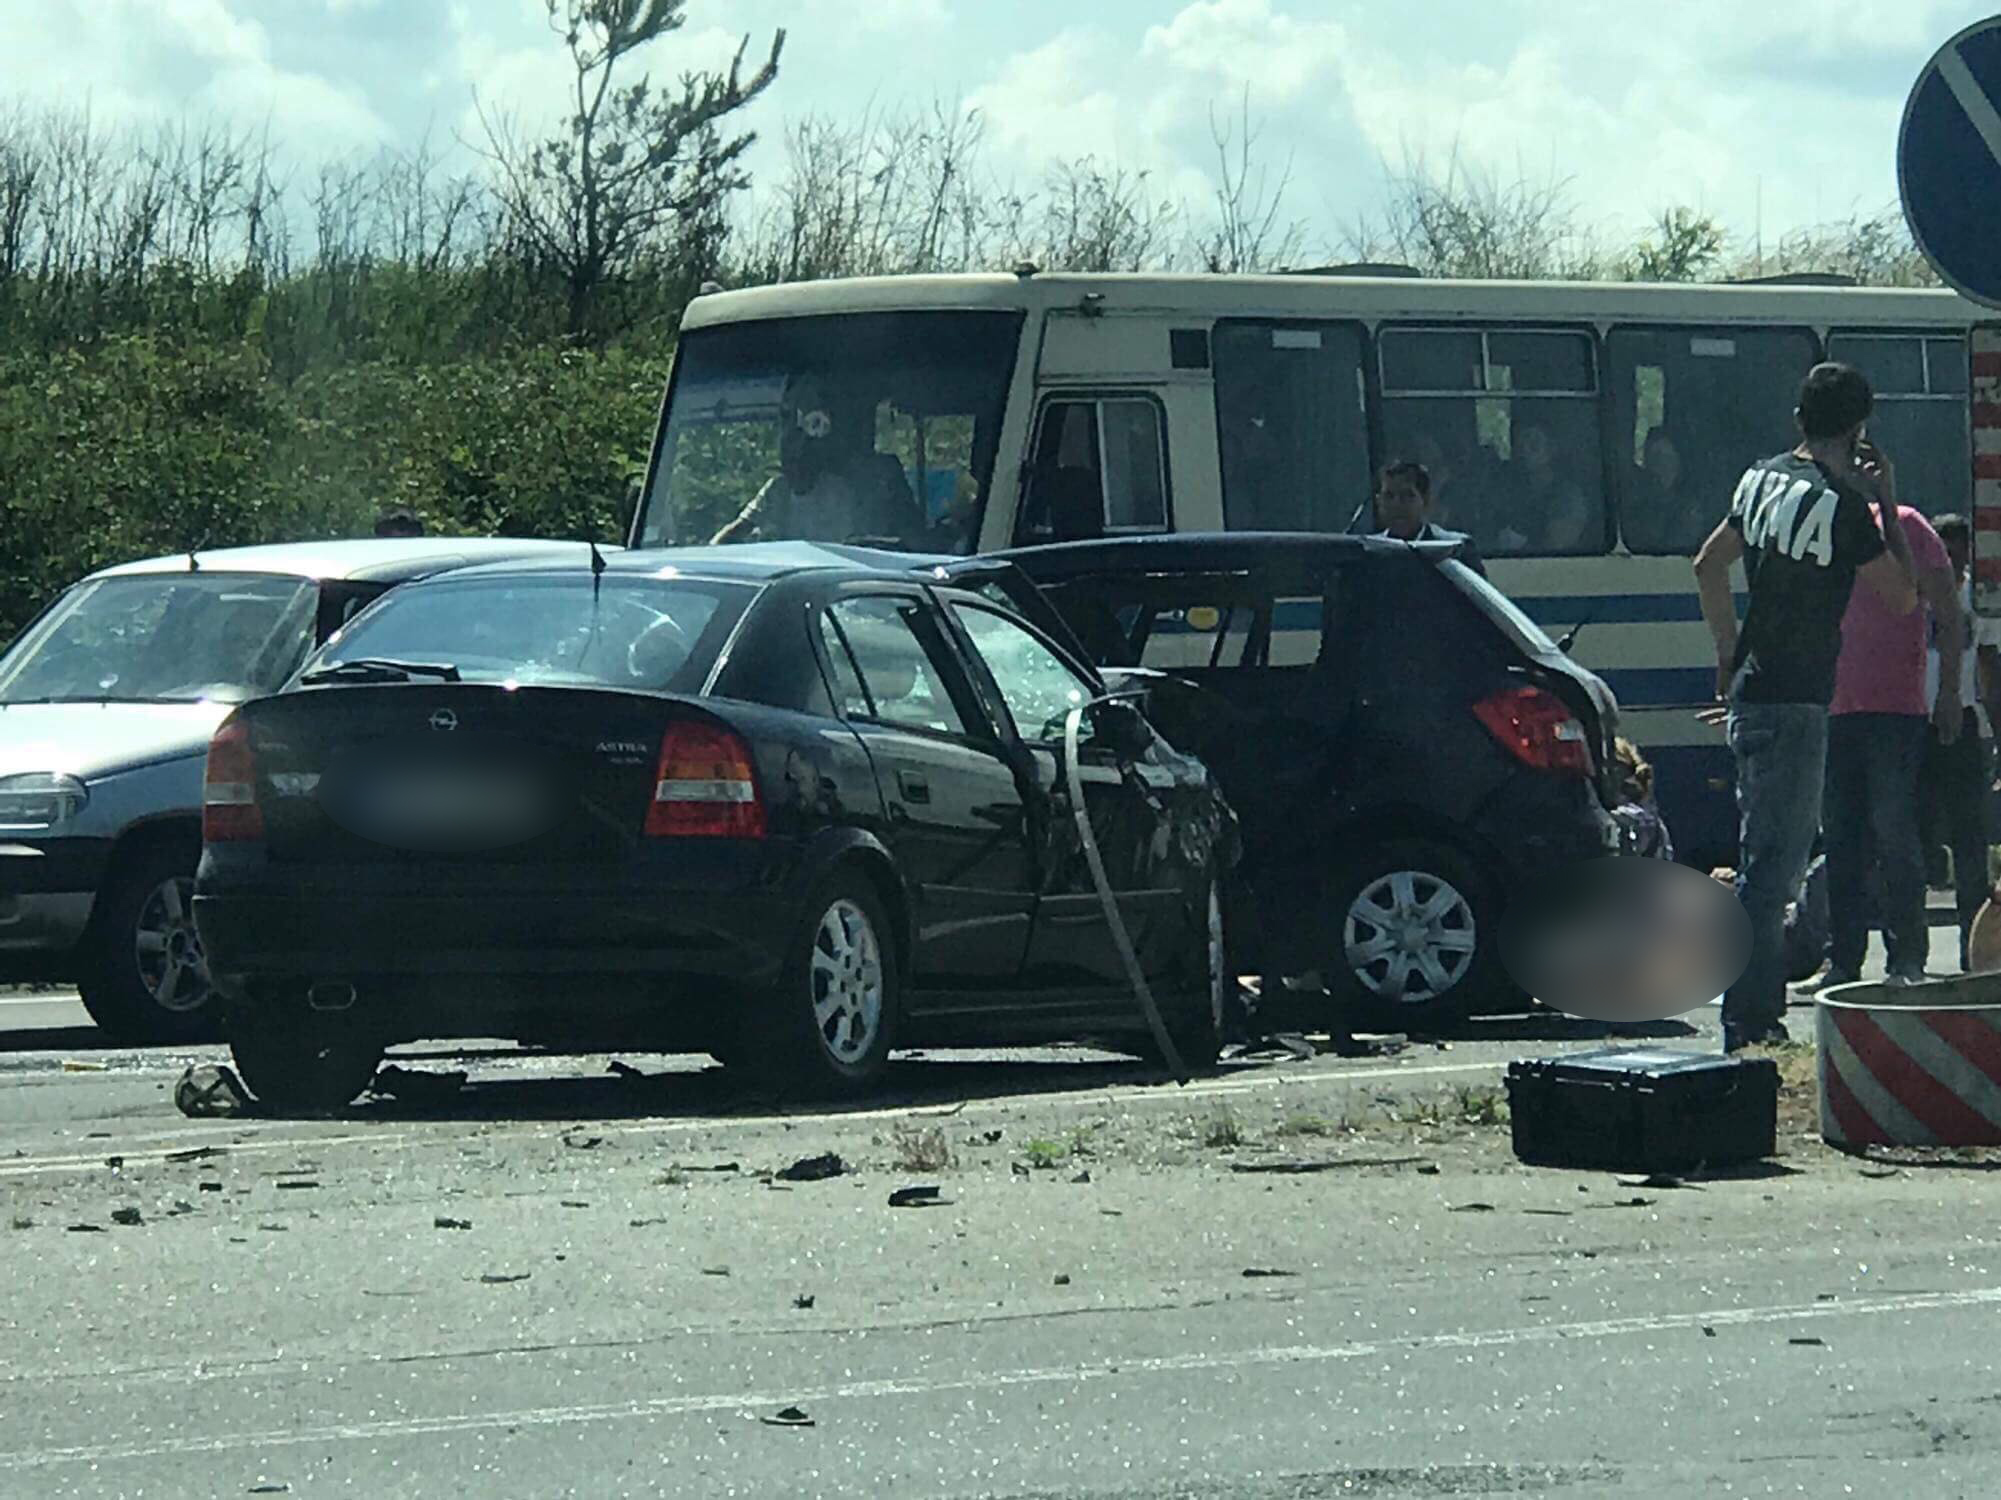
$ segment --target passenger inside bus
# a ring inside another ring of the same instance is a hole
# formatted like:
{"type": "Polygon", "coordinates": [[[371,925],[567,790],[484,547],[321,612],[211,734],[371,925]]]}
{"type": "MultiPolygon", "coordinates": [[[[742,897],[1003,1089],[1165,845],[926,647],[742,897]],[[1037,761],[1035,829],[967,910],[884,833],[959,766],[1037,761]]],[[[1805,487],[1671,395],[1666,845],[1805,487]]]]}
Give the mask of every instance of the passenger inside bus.
{"type": "Polygon", "coordinates": [[[1516,518],[1514,533],[1522,537],[1510,550],[1532,545],[1541,551],[1574,552],[1587,543],[1591,520],[1591,505],[1582,488],[1557,469],[1555,447],[1546,428],[1527,424],[1515,433],[1515,457],[1509,465],[1510,495],[1516,518]]]}
{"type": "Polygon", "coordinates": [[[1681,455],[1672,437],[1664,427],[1656,426],[1647,433],[1642,449],[1642,461],[1633,477],[1630,503],[1621,517],[1621,533],[1630,551],[1657,554],[1671,550],[1688,529],[1683,519],[1688,500],[1683,492],[1681,455]]]}
{"type": "Polygon", "coordinates": [[[786,380],[779,411],[779,472],[764,485],[737,516],[711,538],[714,545],[768,538],[832,542],[901,540],[920,535],[925,529],[899,460],[874,448],[872,401],[849,393],[837,397],[832,383],[813,373],[795,373],[786,380]]]}

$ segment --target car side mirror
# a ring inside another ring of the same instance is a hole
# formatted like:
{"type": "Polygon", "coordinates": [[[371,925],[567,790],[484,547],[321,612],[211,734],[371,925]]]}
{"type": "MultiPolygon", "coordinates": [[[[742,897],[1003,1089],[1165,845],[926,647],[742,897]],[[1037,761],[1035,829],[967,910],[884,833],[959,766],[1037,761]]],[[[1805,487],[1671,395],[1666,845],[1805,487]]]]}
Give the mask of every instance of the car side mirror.
{"type": "Polygon", "coordinates": [[[1153,732],[1141,712],[1129,702],[1109,701],[1094,705],[1090,712],[1092,727],[1091,743],[1125,760],[1137,760],[1143,758],[1153,746],[1153,732]]]}

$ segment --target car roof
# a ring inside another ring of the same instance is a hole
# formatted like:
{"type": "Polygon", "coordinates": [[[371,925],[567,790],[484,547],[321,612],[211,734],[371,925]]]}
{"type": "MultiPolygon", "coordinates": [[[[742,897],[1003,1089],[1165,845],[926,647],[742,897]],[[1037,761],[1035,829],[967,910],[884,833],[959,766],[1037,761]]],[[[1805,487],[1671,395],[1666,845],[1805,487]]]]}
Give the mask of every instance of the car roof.
{"type": "Polygon", "coordinates": [[[1182,571],[1233,571],[1272,566],[1297,567],[1321,566],[1347,557],[1410,554],[1440,562],[1460,552],[1457,541],[1407,542],[1385,537],[1340,533],[1238,531],[1160,533],[1038,545],[991,554],[993,559],[1013,563],[1034,578],[1125,572],[1182,571]]]}
{"type": "MultiPolygon", "coordinates": [[[[671,568],[686,577],[761,584],[800,574],[829,571],[861,576],[907,579],[912,572],[969,560],[963,558],[798,541],[641,549],[604,553],[607,575],[657,575],[671,568]]],[[[554,572],[551,559],[525,558],[505,561],[466,570],[478,576],[554,572]]]]}
{"type": "MultiPolygon", "coordinates": [[[[193,571],[291,576],[318,581],[343,580],[397,582],[458,567],[502,561],[551,563],[588,560],[588,543],[489,537],[351,538],[195,551],[193,571]]],[[[94,572],[92,578],[189,572],[190,554],[181,553],[123,563],[94,572]]]]}

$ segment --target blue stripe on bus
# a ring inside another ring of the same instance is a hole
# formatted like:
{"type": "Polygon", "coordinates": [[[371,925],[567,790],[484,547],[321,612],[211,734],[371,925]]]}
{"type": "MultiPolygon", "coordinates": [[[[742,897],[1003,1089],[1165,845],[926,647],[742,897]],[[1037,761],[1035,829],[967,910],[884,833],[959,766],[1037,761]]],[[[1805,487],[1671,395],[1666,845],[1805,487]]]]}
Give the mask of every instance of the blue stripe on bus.
{"type": "Polygon", "coordinates": [[[1695,705],[1708,705],[1714,701],[1716,674],[1714,667],[1684,668],[1594,668],[1615,695],[1621,709],[1695,705]]]}
{"type": "MultiPolygon", "coordinates": [[[[1515,596],[1514,603],[1539,624],[1568,626],[1586,620],[1596,623],[1678,623],[1701,620],[1699,598],[1692,590],[1688,593],[1662,594],[1568,596],[1561,595],[1515,596]]],[[[1749,596],[1741,594],[1735,596],[1740,615],[1749,596]]]]}

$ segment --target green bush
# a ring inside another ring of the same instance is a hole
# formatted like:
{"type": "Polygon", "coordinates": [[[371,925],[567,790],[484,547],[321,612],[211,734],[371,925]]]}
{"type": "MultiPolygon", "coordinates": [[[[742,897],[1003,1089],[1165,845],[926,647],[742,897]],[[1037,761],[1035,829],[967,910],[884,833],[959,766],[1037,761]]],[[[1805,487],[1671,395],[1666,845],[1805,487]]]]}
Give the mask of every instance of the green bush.
{"type": "Polygon", "coordinates": [[[665,352],[536,347],[428,361],[387,357],[309,369],[287,382],[272,369],[267,341],[254,326],[241,337],[216,337],[200,329],[126,334],[0,358],[0,630],[8,636],[57,591],[87,571],[117,561],[196,547],[367,534],[380,508],[407,504],[436,532],[621,539],[626,498],[644,467],[670,356],[665,352]]]}

